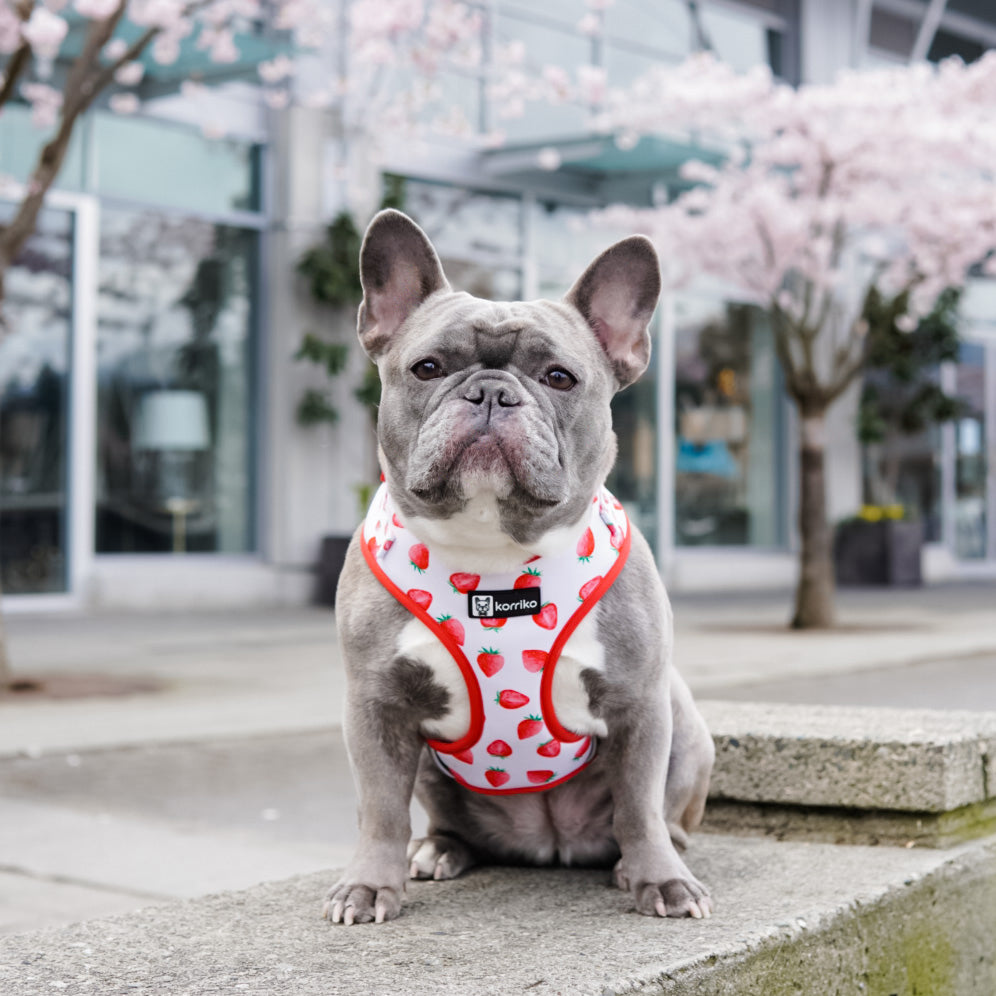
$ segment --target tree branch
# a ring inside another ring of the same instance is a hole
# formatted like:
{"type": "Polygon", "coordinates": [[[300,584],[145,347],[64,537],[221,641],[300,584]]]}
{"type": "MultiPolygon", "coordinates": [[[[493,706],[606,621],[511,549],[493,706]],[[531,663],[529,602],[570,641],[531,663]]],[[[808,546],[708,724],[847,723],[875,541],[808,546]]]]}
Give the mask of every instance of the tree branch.
{"type": "Polygon", "coordinates": [[[91,22],[83,49],[70,70],[63,91],[63,102],[59,126],[55,134],[42,148],[28,183],[26,193],[10,223],[0,228],[0,279],[19,253],[34,230],[46,195],[60,172],[77,119],[86,111],[123,63],[136,58],[159,30],[151,27],[112,66],[93,72],[94,66],[99,65],[100,52],[113,35],[127,7],[127,0],[121,0],[115,12],[104,20],[91,22]]]}
{"type": "Polygon", "coordinates": [[[12,95],[21,74],[29,61],[31,49],[27,43],[23,43],[12,56],[6,68],[3,80],[3,84],[0,88],[0,109],[6,104],[12,95]]]}
{"type": "Polygon", "coordinates": [[[851,327],[846,347],[842,347],[835,359],[833,375],[825,393],[828,405],[836,400],[849,386],[857,375],[866,365],[868,350],[868,335],[858,335],[859,318],[851,327]]]}
{"type": "Polygon", "coordinates": [[[785,376],[787,391],[798,400],[802,389],[794,359],[792,355],[789,322],[788,317],[774,299],[769,307],[772,318],[772,330],[776,352],[785,376]]]}

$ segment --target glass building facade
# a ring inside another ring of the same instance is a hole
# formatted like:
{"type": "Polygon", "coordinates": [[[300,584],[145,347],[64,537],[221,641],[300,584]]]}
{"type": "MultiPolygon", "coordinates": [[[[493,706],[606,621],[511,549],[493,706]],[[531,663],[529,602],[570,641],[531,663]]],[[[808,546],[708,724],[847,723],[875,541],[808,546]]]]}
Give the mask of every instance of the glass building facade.
{"type": "MultiPolygon", "coordinates": [[[[292,357],[303,330],[268,323],[270,301],[294,275],[267,262],[267,241],[296,224],[319,232],[323,217],[285,218],[272,197],[274,159],[304,154],[270,119],[263,134],[251,138],[209,138],[195,126],[95,111],[78,127],[50,207],[7,278],[5,320],[17,333],[0,338],[0,578],[5,594],[57,594],[80,586],[73,565],[83,556],[114,564],[188,555],[270,558],[275,515],[292,516],[322,498],[301,487],[277,511],[265,494],[283,490],[281,441],[262,429],[268,405],[293,409],[298,387],[292,357]]],[[[619,199],[646,206],[660,197],[695,144],[649,142],[629,151],[588,132],[585,107],[535,105],[512,117],[489,85],[489,65],[511,53],[534,68],[555,57],[574,73],[587,66],[604,72],[608,86],[625,85],[645,70],[707,47],[738,69],[762,63],[792,83],[802,77],[806,0],[616,2],[603,12],[604,30],[592,34],[584,24],[587,6],[568,0],[539,5],[502,0],[482,5],[485,63],[475,70],[449,65],[438,80],[442,99],[460,107],[475,131],[505,133],[502,149],[417,169],[407,148],[379,165],[404,177],[405,206],[433,239],[454,288],[492,299],[560,297],[615,233],[585,225],[587,211],[619,199]],[[556,170],[537,165],[538,149],[564,153],[556,170]]],[[[610,484],[656,549],[662,566],[715,551],[718,564],[738,552],[789,556],[794,546],[794,426],[764,314],[722,288],[702,282],[665,297],[652,325],[655,356],[646,374],[613,402],[620,456],[610,484]]],[[[856,500],[869,500],[873,480],[889,475],[900,501],[923,518],[927,538],[967,565],[996,565],[996,324],[994,299],[966,320],[963,354],[937,376],[965,405],[957,421],[861,455],[852,473],[856,500]]],[[[862,62],[906,61],[921,41],[909,0],[873,0],[862,62]]],[[[40,146],[26,108],[12,104],[0,119],[0,172],[22,181],[40,146]]],[[[955,50],[969,58],[980,5],[951,0],[927,52],[931,59],[955,50]]],[[[365,422],[345,425],[341,433],[368,434],[365,422]]]]}
{"type": "MultiPolygon", "coordinates": [[[[209,140],[190,127],[96,112],[80,125],[55,199],[66,207],[44,211],[35,232],[7,275],[5,319],[16,332],[0,341],[0,566],[5,594],[65,593],[71,586],[72,533],[86,534],[89,554],[248,553],[256,549],[256,373],[260,240],[265,224],[260,208],[259,147],[251,142],[209,140]],[[87,438],[71,431],[71,398],[92,397],[95,412],[87,438]],[[94,260],[76,239],[83,213],[90,221],[94,260]],[[89,337],[75,314],[82,300],[92,314],[94,334],[89,337]]],[[[16,105],[0,121],[0,165],[15,181],[26,178],[41,141],[16,105]]],[[[10,217],[15,205],[0,202],[0,210],[10,217]]]]}

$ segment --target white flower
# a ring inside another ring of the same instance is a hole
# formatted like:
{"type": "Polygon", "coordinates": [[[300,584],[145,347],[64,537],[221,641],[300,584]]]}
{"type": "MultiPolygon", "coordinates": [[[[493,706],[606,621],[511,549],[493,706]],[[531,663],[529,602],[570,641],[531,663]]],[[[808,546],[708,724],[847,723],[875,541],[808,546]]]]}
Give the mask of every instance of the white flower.
{"type": "Polygon", "coordinates": [[[21,26],[21,35],[34,51],[36,55],[44,59],[54,59],[68,31],[68,23],[62,18],[52,13],[45,7],[37,6],[33,10],[29,19],[21,26]]]}
{"type": "Polygon", "coordinates": [[[133,86],[137,84],[142,80],[145,71],[142,63],[135,61],[122,65],[116,72],[114,77],[116,82],[123,86],[133,86]]]}
{"type": "Polygon", "coordinates": [[[114,113],[125,115],[133,114],[138,111],[140,104],[139,100],[134,94],[128,93],[118,93],[110,97],[109,106],[114,113]]]}
{"type": "Polygon", "coordinates": [[[118,0],[75,0],[74,8],[81,16],[96,20],[103,20],[109,18],[116,10],[118,6],[118,0]]]}

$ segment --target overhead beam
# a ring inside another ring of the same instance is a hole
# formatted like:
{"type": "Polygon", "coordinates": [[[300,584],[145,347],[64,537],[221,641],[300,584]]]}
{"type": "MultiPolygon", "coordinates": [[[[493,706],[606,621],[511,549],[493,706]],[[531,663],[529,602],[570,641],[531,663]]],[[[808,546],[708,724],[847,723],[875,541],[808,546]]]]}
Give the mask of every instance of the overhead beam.
{"type": "Polygon", "coordinates": [[[946,8],[947,0],[931,0],[923,17],[910,57],[911,63],[925,60],[940,24],[946,8]]]}

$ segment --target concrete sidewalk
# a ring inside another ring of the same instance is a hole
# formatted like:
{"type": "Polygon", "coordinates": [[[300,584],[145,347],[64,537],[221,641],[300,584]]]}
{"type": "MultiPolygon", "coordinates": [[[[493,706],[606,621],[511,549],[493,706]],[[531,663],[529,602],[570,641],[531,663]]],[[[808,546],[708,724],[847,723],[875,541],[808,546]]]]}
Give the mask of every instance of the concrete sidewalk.
{"type": "MultiPolygon", "coordinates": [[[[136,675],[158,679],[162,690],[137,696],[0,702],[0,757],[116,746],[337,728],[345,685],[331,611],[317,609],[276,609],[268,611],[172,615],[12,616],[8,621],[11,654],[18,672],[30,677],[62,672],[136,675]]],[[[960,585],[899,591],[847,591],[840,593],[840,628],[831,632],[792,632],[784,626],[791,606],[788,593],[675,598],[676,663],[695,693],[705,697],[726,686],[833,675],[887,666],[942,662],[996,654],[996,584],[960,585]]],[[[978,708],[996,708],[994,701],[978,708]]]]}
{"type": "MultiPolygon", "coordinates": [[[[0,704],[0,934],[34,929],[342,865],[355,839],[355,800],[339,726],[344,684],[332,613],[317,608],[186,615],[11,616],[8,620],[12,656],[21,675],[93,674],[156,679],[160,690],[120,697],[9,700],[0,704]]],[[[735,684],[743,697],[775,680],[800,683],[861,670],[940,666],[963,657],[977,662],[996,655],[996,586],[960,586],[901,592],[849,592],[840,596],[842,629],[831,633],[792,633],[783,626],[789,610],[788,594],[675,599],[677,663],[700,698],[735,684]]],[[[978,709],[996,708],[996,702],[979,702],[978,709]]]]}

